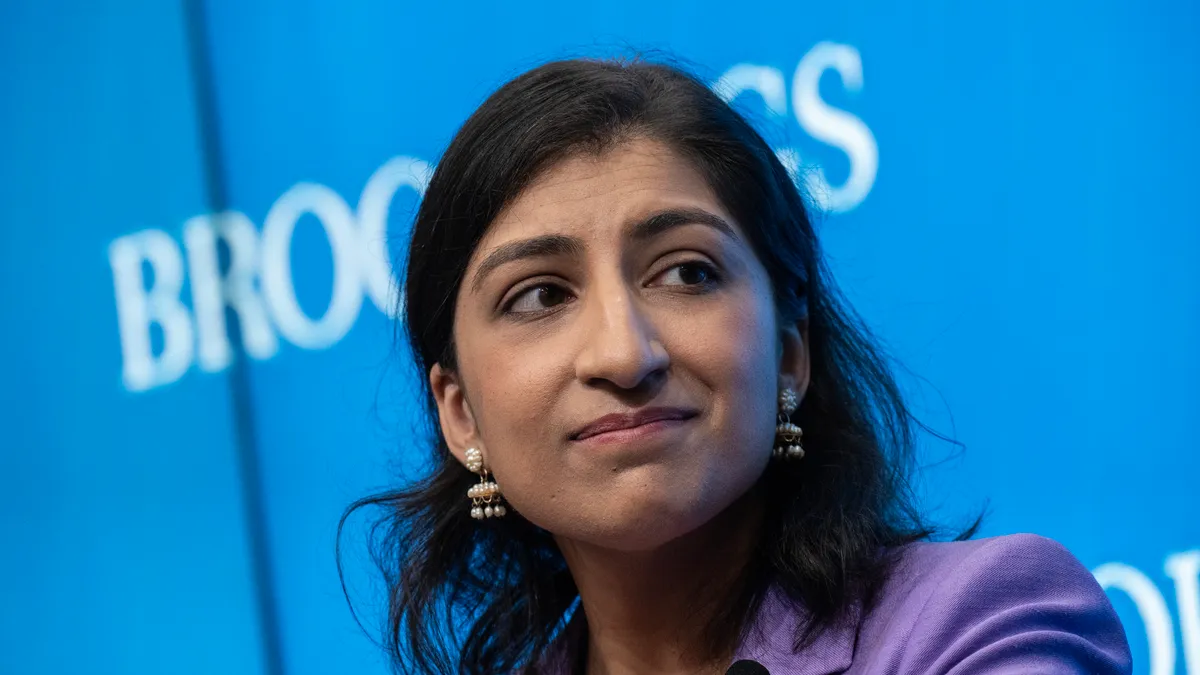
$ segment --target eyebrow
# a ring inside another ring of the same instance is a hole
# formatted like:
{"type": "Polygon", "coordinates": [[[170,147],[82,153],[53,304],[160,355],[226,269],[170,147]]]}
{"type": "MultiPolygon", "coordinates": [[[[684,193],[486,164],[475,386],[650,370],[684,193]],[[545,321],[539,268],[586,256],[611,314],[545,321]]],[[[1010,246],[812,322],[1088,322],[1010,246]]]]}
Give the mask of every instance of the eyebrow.
{"type": "Polygon", "coordinates": [[[672,229],[689,224],[699,224],[713,228],[735,241],[740,240],[735,230],[727,221],[713,213],[697,208],[676,208],[658,212],[645,219],[634,224],[629,231],[630,238],[637,242],[644,242],[672,229]]]}
{"type": "MultiPolygon", "coordinates": [[[[492,251],[481,263],[472,278],[471,288],[473,292],[478,292],[487,276],[500,267],[509,263],[528,258],[554,256],[580,256],[584,250],[584,243],[579,238],[565,235],[543,235],[503,244],[492,251]]],[[[627,236],[635,242],[645,242],[673,229],[687,225],[696,224],[711,227],[735,241],[739,240],[736,230],[723,218],[705,210],[696,208],[675,208],[657,212],[629,227],[627,236]]]]}

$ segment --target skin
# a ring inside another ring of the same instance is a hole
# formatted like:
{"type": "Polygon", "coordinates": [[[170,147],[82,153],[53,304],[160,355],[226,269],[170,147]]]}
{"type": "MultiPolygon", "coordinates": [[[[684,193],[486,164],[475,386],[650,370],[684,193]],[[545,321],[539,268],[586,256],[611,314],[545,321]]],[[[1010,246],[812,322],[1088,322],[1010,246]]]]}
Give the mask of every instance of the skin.
{"type": "Polygon", "coordinates": [[[430,378],[447,444],[461,462],[468,447],[479,448],[511,508],[554,535],[577,584],[588,623],[588,674],[723,673],[728,661],[704,662],[693,655],[706,653],[699,631],[719,595],[745,566],[762,513],[753,485],[769,466],[780,386],[790,386],[802,396],[808,384],[809,362],[804,323],[780,325],[772,300],[770,279],[742,230],[688,161],[657,141],[636,138],[599,155],[575,155],[549,168],[499,215],[474,252],[456,302],[454,334],[460,364],[456,372],[434,365],[430,378]],[[571,433],[605,414],[632,412],[648,406],[672,406],[694,411],[692,419],[665,423],[633,440],[602,436],[574,441],[571,433]],[[484,261],[518,242],[548,235],[570,238],[567,245],[544,247],[540,254],[492,266],[484,261]],[[665,212],[684,214],[671,225],[637,237],[638,224],[665,212]],[[720,219],[728,232],[700,221],[720,219]]]}

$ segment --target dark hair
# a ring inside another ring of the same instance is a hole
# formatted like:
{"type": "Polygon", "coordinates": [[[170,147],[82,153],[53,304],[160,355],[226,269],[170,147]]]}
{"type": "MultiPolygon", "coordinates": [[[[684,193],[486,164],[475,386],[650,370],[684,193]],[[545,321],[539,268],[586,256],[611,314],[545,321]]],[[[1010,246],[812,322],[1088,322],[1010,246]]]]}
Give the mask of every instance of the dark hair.
{"type": "Polygon", "coordinates": [[[368,504],[382,508],[372,549],[389,586],[386,644],[396,666],[411,672],[492,675],[527,667],[546,651],[577,599],[577,589],[551,536],[518,515],[481,522],[469,518],[463,496],[476,479],[451,455],[438,429],[436,405],[427,379],[432,365],[456,369],[453,328],[456,299],[470,256],[492,221],[533,179],[556,162],[576,153],[599,153],[635,137],[653,138],[692,162],[743,229],[770,277],[780,321],[807,319],[812,381],[795,418],[804,430],[808,456],[802,463],[772,465],[759,482],[769,506],[754,558],[741,583],[710,624],[714,656],[735,647],[771,583],[783,590],[810,617],[796,640],[797,648],[858,602],[867,602],[887,571],[890,550],[931,535],[914,506],[908,480],[918,423],[907,409],[885,359],[861,320],[844,302],[824,262],[802,195],[770,147],[745,119],[700,81],[675,67],[643,61],[569,60],[544,64],[503,85],[476,110],[457,133],[435,170],[415,220],[404,281],[404,321],[428,415],[429,473],[409,486],[358,501],[346,513],[368,504]]]}

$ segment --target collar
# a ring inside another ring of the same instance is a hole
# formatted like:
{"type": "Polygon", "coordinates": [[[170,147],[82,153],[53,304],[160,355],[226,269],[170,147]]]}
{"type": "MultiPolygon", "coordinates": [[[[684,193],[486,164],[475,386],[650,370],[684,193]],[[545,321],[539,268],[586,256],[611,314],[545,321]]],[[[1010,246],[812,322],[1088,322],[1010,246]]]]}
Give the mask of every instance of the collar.
{"type": "Polygon", "coordinates": [[[807,612],[776,587],[772,587],[765,597],[753,623],[735,654],[734,661],[745,659],[755,660],[765,666],[770,673],[793,675],[829,675],[845,672],[852,663],[862,611],[861,603],[853,603],[841,618],[815,635],[809,645],[799,652],[794,651],[795,637],[807,618],[807,612]]]}

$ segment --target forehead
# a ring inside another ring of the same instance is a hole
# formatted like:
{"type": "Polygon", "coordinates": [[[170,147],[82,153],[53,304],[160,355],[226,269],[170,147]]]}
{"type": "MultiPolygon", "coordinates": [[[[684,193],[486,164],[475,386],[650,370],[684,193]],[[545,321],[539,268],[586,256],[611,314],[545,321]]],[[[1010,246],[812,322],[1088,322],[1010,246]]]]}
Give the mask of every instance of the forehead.
{"type": "Polygon", "coordinates": [[[702,175],[691,163],[662,143],[647,139],[634,139],[599,154],[583,153],[571,156],[553,165],[536,178],[505,208],[488,229],[476,252],[481,252],[512,240],[552,233],[570,234],[586,239],[619,233],[622,225],[661,209],[672,207],[701,208],[723,218],[736,226],[702,175]]]}

